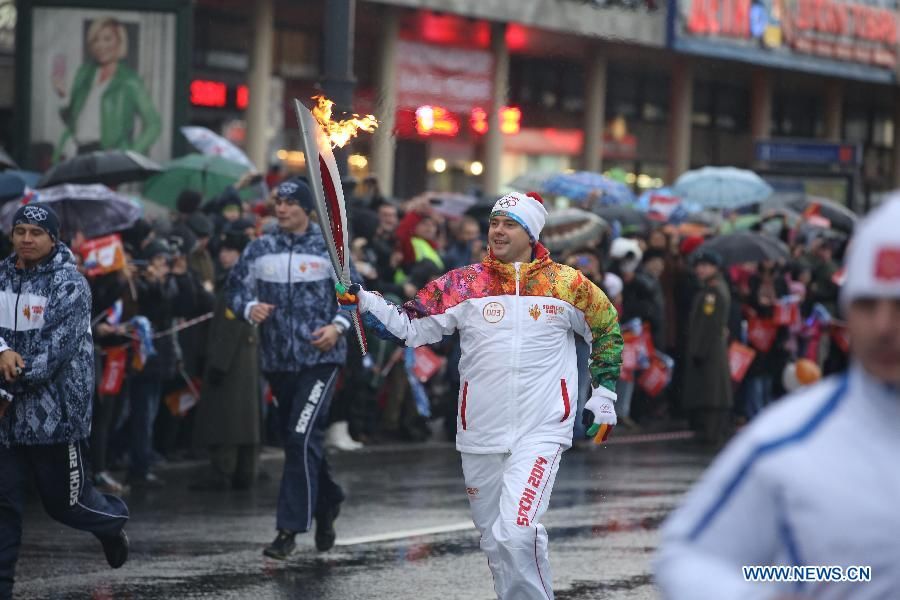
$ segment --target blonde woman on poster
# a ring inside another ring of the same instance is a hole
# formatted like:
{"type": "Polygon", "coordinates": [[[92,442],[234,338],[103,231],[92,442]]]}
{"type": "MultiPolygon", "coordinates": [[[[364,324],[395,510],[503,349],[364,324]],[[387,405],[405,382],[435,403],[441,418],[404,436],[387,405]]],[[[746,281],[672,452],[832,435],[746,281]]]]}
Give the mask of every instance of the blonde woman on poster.
{"type": "Polygon", "coordinates": [[[106,17],[91,21],[86,37],[90,59],[79,67],[68,94],[65,89],[65,56],[59,55],[53,61],[52,82],[56,93],[69,103],[59,111],[65,128],[53,154],[54,163],[73,149],[69,142],[74,142],[74,155],[96,150],[118,149],[135,151],[146,155],[161,134],[161,119],[138,73],[124,63],[128,50],[128,42],[126,28],[116,18],[106,17]],[[141,122],[139,135],[135,136],[135,119],[141,122]]]}

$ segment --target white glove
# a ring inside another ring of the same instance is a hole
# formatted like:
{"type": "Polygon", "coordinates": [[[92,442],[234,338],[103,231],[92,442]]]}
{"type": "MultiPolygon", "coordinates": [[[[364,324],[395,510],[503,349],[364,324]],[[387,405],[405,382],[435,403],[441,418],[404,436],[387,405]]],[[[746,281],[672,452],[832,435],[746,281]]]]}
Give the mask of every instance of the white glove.
{"type": "Polygon", "coordinates": [[[586,429],[586,436],[595,437],[601,432],[600,439],[595,439],[598,443],[606,440],[617,423],[617,417],[614,404],[617,398],[616,394],[601,386],[593,389],[591,397],[585,404],[582,417],[582,423],[586,429]]]}

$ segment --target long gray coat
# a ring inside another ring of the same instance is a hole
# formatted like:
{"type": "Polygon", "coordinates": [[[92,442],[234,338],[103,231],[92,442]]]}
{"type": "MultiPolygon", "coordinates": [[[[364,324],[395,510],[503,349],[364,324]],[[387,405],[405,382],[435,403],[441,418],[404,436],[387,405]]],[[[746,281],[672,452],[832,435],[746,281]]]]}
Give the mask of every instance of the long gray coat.
{"type": "Polygon", "coordinates": [[[730,293],[724,281],[717,276],[700,288],[693,299],[687,331],[687,344],[684,395],[683,405],[686,410],[703,409],[731,409],[733,401],[728,356],[728,318],[730,311],[730,293]]]}
{"type": "Polygon", "coordinates": [[[214,317],[210,323],[206,369],[200,403],[197,408],[195,431],[195,443],[203,446],[260,444],[260,425],[259,375],[257,350],[258,340],[254,326],[233,314],[227,307],[224,294],[221,290],[217,293],[214,317]],[[210,380],[209,373],[215,368],[225,373],[224,379],[215,385],[210,380]]]}

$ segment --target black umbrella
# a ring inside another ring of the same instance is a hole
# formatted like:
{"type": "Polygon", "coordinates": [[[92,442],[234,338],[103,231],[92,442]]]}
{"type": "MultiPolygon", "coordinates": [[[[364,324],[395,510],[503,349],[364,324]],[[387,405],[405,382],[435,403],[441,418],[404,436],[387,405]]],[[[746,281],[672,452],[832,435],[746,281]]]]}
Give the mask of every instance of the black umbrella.
{"type": "Polygon", "coordinates": [[[652,223],[645,213],[630,206],[618,205],[611,206],[596,206],[591,210],[612,226],[617,221],[621,228],[621,232],[628,234],[646,232],[651,229],[652,223]]]}
{"type": "Polygon", "coordinates": [[[8,169],[18,170],[19,167],[7,152],[2,148],[0,148],[0,171],[8,169]]]}
{"type": "Polygon", "coordinates": [[[858,220],[858,215],[844,205],[829,199],[801,194],[793,194],[789,195],[775,195],[766,205],[773,204],[787,207],[803,214],[807,209],[811,209],[817,214],[830,222],[832,228],[848,234],[852,233],[858,220]]]}
{"type": "Polygon", "coordinates": [[[124,183],[144,180],[162,171],[161,167],[149,158],[135,152],[127,151],[98,151],[80,155],[56,165],[47,172],[38,184],[40,188],[53,186],[65,183],[82,184],[98,183],[113,186],[124,183]]]}
{"type": "Polygon", "coordinates": [[[717,236],[701,245],[696,251],[713,251],[719,255],[726,266],[746,262],[758,262],[766,260],[774,260],[789,259],[790,255],[788,247],[778,240],[766,235],[753,232],[742,231],[730,234],[717,236]]]}

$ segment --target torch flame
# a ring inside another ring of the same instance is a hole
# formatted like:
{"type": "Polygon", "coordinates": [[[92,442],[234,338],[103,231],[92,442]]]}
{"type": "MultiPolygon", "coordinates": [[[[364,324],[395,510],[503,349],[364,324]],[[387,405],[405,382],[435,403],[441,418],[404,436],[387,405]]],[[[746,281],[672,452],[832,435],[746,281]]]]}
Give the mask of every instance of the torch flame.
{"type": "Polygon", "coordinates": [[[318,102],[311,110],[312,115],[320,124],[333,147],[342,147],[351,139],[357,135],[360,130],[371,134],[379,124],[373,115],[360,116],[354,113],[350,119],[336,121],[332,120],[332,109],[334,102],[320,95],[312,98],[318,102]]]}

